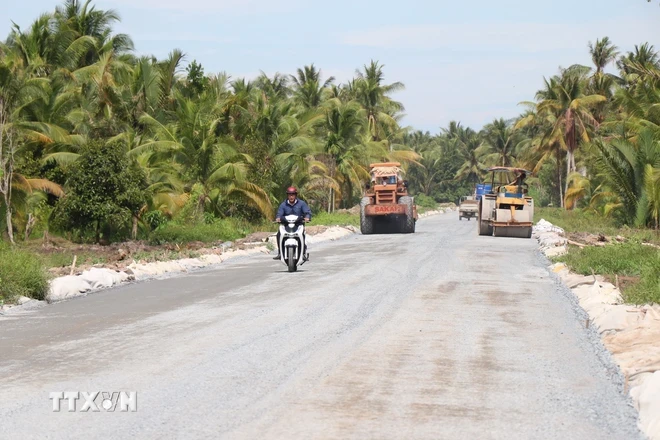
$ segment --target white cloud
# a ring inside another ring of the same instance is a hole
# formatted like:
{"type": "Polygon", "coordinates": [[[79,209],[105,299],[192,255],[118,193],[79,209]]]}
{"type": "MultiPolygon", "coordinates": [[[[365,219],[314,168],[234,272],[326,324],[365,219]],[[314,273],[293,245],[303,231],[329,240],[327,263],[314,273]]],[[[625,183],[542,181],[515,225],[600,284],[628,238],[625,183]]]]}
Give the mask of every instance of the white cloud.
{"type": "Polygon", "coordinates": [[[442,48],[484,50],[512,50],[524,52],[541,52],[550,50],[585,49],[588,41],[607,35],[618,45],[627,46],[646,41],[654,41],[657,37],[657,23],[651,20],[622,18],[618,20],[609,20],[582,24],[564,23],[555,24],[535,23],[477,23],[434,25],[390,26],[350,32],[340,35],[340,42],[346,45],[398,49],[438,49],[442,48]]]}

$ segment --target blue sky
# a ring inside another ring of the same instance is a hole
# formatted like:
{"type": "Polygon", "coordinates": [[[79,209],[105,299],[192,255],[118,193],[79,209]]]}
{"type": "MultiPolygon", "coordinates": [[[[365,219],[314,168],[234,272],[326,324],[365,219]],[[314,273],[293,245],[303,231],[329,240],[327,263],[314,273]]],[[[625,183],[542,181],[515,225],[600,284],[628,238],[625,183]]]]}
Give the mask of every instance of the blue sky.
{"type": "MultiPolygon", "coordinates": [[[[352,78],[356,69],[374,59],[385,65],[386,82],[401,81],[407,88],[393,96],[406,107],[405,124],[434,133],[454,119],[476,129],[497,117],[514,117],[522,111],[519,102],[532,99],[544,76],[551,76],[560,67],[577,63],[590,64],[587,43],[608,35],[622,51],[632,50],[635,44],[649,42],[660,50],[660,6],[645,0],[493,0],[365,1],[336,0],[332,2],[252,0],[96,0],[97,8],[118,10],[122,20],[116,30],[132,36],[138,53],[165,57],[172,48],[179,48],[187,54],[187,62],[197,58],[207,73],[226,71],[232,78],[257,76],[261,70],[267,73],[294,73],[296,68],[312,63],[321,68],[325,76],[333,75],[341,82],[352,78]]],[[[13,21],[25,28],[39,13],[52,10],[61,2],[44,0],[0,0],[0,36],[4,39],[13,21]]]]}

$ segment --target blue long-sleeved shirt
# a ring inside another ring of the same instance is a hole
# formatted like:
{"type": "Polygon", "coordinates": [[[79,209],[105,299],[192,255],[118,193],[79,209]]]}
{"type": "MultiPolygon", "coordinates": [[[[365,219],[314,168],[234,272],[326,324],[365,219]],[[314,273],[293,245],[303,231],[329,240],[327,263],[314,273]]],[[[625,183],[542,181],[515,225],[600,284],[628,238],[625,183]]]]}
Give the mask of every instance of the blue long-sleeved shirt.
{"type": "Polygon", "coordinates": [[[289,204],[288,200],[286,200],[280,204],[277,212],[276,217],[281,219],[287,215],[292,215],[303,216],[311,220],[312,214],[311,210],[304,200],[296,199],[293,205],[289,204]]]}

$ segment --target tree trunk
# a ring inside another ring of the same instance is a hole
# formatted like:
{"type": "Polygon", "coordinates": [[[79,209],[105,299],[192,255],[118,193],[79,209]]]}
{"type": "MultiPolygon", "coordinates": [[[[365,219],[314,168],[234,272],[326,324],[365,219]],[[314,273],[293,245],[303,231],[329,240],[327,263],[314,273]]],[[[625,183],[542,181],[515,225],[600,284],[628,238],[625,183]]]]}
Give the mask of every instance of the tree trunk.
{"type": "Polygon", "coordinates": [[[10,243],[14,244],[13,229],[11,211],[11,185],[13,174],[14,159],[13,152],[13,138],[11,133],[7,133],[5,138],[5,126],[7,123],[7,117],[4,100],[0,96],[0,191],[3,195],[6,208],[6,221],[8,236],[10,243]]]}
{"type": "Polygon", "coordinates": [[[132,219],[133,222],[132,227],[131,236],[132,240],[136,240],[137,236],[138,228],[138,219],[137,215],[133,214],[132,219]]]}
{"type": "MultiPolygon", "coordinates": [[[[566,156],[567,164],[567,175],[564,184],[564,193],[565,195],[568,191],[568,186],[569,178],[571,171],[571,164],[572,160],[571,158],[572,154],[570,150],[568,151],[567,152],[567,158],[566,156]]],[[[563,195],[562,198],[562,207],[564,207],[563,195]]]]}
{"type": "Polygon", "coordinates": [[[25,232],[24,241],[28,240],[33,228],[35,223],[36,223],[36,219],[31,212],[30,214],[29,212],[28,219],[28,220],[26,224],[25,232]]]}
{"type": "Polygon", "coordinates": [[[95,239],[95,243],[98,244],[100,243],[100,220],[97,220],[96,224],[95,239]]]}
{"type": "Polygon", "coordinates": [[[560,199],[560,207],[563,208],[564,206],[563,192],[563,188],[561,170],[561,150],[557,150],[557,177],[558,187],[560,199]]]}
{"type": "Polygon", "coordinates": [[[7,230],[10,243],[14,244],[15,243],[13,235],[13,229],[11,212],[11,208],[9,202],[8,195],[7,193],[3,193],[6,207],[6,218],[7,230]]]}

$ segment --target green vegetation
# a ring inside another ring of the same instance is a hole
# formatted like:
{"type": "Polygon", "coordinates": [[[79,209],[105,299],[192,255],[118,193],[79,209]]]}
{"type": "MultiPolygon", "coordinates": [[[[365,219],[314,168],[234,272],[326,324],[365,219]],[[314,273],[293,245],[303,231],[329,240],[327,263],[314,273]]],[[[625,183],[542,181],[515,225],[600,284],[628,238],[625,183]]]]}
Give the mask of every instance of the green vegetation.
{"type": "Polygon", "coordinates": [[[423,211],[436,209],[438,207],[438,203],[431,197],[427,196],[423,194],[419,194],[415,199],[415,202],[419,210],[423,212],[423,211]]]}
{"type": "Polygon", "coordinates": [[[28,252],[12,249],[4,243],[0,242],[0,302],[10,301],[22,296],[43,300],[47,292],[48,287],[47,276],[46,272],[40,260],[34,255],[28,252]]]}
{"type": "Polygon", "coordinates": [[[629,228],[641,240],[660,225],[660,56],[653,46],[643,42],[624,54],[606,36],[588,44],[591,66],[573,65],[539,81],[540,89],[513,120],[497,118],[477,131],[454,120],[435,135],[399,125],[405,106],[391,97],[405,85],[385,78],[385,67],[374,59],[358,69],[354,78],[342,84],[325,77],[314,64],[301,67],[295,73],[233,79],[225,72],[206,73],[203,65],[174,48],[164,60],[151,56],[135,56],[130,36],[113,32],[120,17],[113,11],[98,10],[90,1],[66,0],[53,12],[42,14],[25,30],[15,26],[0,47],[0,224],[4,239],[12,243],[40,234],[86,243],[107,243],[137,238],[155,243],[230,240],[260,228],[271,229],[269,222],[287,187],[294,184],[313,209],[317,224],[357,223],[356,217],[343,212],[358,204],[371,161],[401,161],[421,212],[470,193],[492,165],[520,166],[534,171],[528,182],[537,207],[561,207],[569,229],[613,234],[617,227],[629,228]]]}
{"type": "Polygon", "coordinates": [[[625,301],[633,304],[660,303],[660,251],[658,247],[660,236],[654,231],[647,229],[638,229],[627,227],[617,227],[614,219],[601,216],[594,212],[578,210],[569,211],[558,208],[540,208],[535,215],[563,228],[569,236],[577,240],[584,234],[602,235],[610,238],[618,236],[623,237],[625,243],[614,243],[601,246],[589,246],[582,248],[570,245],[569,254],[553,259],[556,261],[563,262],[575,272],[583,275],[600,274],[607,276],[614,283],[619,276],[625,281],[620,284],[625,301]]]}
{"type": "Polygon", "coordinates": [[[586,232],[596,234],[607,234],[611,235],[617,233],[619,229],[613,219],[604,217],[596,213],[579,210],[566,210],[559,208],[545,207],[535,208],[535,216],[537,220],[544,219],[563,228],[567,232],[586,232]]]}
{"type": "Polygon", "coordinates": [[[241,238],[254,231],[254,227],[243,220],[231,218],[217,219],[209,224],[199,223],[191,225],[179,224],[172,222],[166,224],[156,229],[150,236],[151,244],[178,243],[196,242],[209,243],[223,241],[231,241],[241,238]]]}
{"type": "Polygon", "coordinates": [[[101,264],[106,263],[106,259],[104,255],[91,251],[67,250],[60,250],[56,252],[42,253],[27,246],[20,248],[25,252],[31,252],[36,255],[45,268],[51,268],[70,267],[72,264],[75,256],[77,266],[101,264]]]}
{"type": "Polygon", "coordinates": [[[557,261],[565,262],[572,270],[583,275],[600,274],[607,275],[614,283],[617,277],[631,277],[625,285],[621,285],[623,297],[626,302],[635,304],[660,303],[660,252],[657,248],[636,242],[629,242],[620,244],[613,244],[601,247],[597,246],[591,246],[580,249],[574,249],[567,255],[557,258],[557,261]]]}
{"type": "Polygon", "coordinates": [[[342,225],[351,225],[359,228],[360,220],[359,214],[353,214],[342,212],[335,212],[329,214],[325,212],[322,212],[314,217],[310,225],[324,225],[329,226],[342,225]]]}
{"type": "Polygon", "coordinates": [[[134,218],[132,238],[137,237],[137,221],[140,210],[145,204],[146,198],[144,190],[147,186],[144,174],[138,166],[129,162],[123,152],[109,144],[93,142],[89,142],[82,150],[81,154],[71,167],[68,183],[68,194],[60,200],[55,209],[53,224],[61,230],[71,231],[79,237],[84,237],[89,233],[93,234],[95,243],[100,241],[102,225],[112,225],[114,229],[120,229],[122,225],[128,225],[134,218]]]}
{"type": "Polygon", "coordinates": [[[605,246],[590,246],[576,250],[564,256],[558,258],[558,260],[567,263],[575,272],[585,275],[590,275],[593,273],[614,276],[614,275],[627,276],[640,276],[640,272],[644,262],[655,258],[657,254],[657,250],[649,246],[644,246],[638,243],[622,243],[605,246]]]}
{"type": "Polygon", "coordinates": [[[351,208],[358,203],[371,161],[400,161],[408,176],[411,192],[418,197],[421,209],[432,209],[435,203],[452,202],[469,193],[491,165],[519,166],[535,170],[529,184],[537,204],[586,209],[616,222],[641,228],[660,225],[660,134],[657,107],[660,102],[660,58],[653,47],[646,43],[623,55],[606,36],[589,45],[593,66],[573,65],[548,78],[520,116],[512,120],[497,118],[478,131],[453,121],[437,135],[399,126],[404,106],[390,97],[405,85],[386,81],[384,66],[374,60],[361,67],[351,81],[340,84],[313,65],[303,66],[293,73],[230,81],[227,72],[207,73],[195,59],[186,64],[186,54],[175,48],[165,59],[134,55],[130,36],[113,32],[118,13],[97,9],[90,1],[66,0],[55,11],[41,15],[25,30],[15,25],[4,43],[0,43],[0,162],[1,226],[10,242],[38,231],[63,236],[75,241],[102,243],[144,238],[156,242],[224,239],[235,235],[215,221],[238,217],[254,224],[270,219],[287,186],[294,184],[316,213],[351,208]],[[616,64],[617,75],[606,73],[606,67],[616,64]]]}

